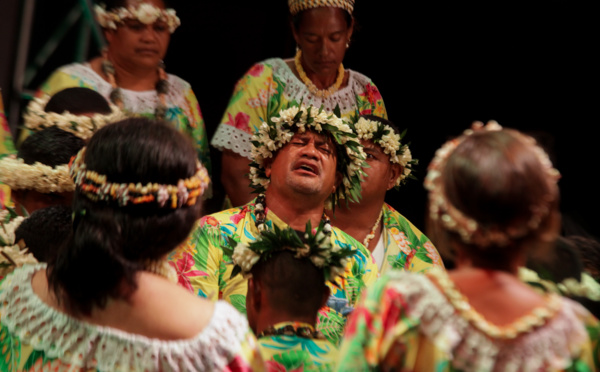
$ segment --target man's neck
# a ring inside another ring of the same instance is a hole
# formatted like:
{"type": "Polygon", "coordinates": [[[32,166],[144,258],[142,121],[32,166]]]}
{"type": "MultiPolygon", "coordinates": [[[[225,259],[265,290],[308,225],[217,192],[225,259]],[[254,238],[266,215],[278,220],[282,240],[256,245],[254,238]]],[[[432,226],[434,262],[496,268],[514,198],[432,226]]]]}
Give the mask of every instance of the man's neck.
{"type": "Polygon", "coordinates": [[[371,201],[361,201],[361,203],[350,203],[348,207],[344,203],[336,208],[331,220],[332,225],[338,228],[353,237],[360,242],[363,242],[366,237],[372,230],[381,212],[385,202],[382,198],[371,201]]]}
{"type": "Polygon", "coordinates": [[[324,200],[312,200],[312,198],[299,196],[296,198],[285,197],[268,189],[265,194],[267,207],[279,218],[295,230],[304,231],[307,222],[311,220],[311,226],[316,227],[322,219],[324,208],[324,200]]]}
{"type": "Polygon", "coordinates": [[[303,317],[295,316],[291,316],[287,314],[279,312],[268,312],[268,314],[263,314],[263,316],[260,316],[256,324],[256,334],[259,335],[266,329],[279,323],[288,322],[299,322],[308,324],[315,327],[316,323],[316,316],[309,316],[303,317]]]}

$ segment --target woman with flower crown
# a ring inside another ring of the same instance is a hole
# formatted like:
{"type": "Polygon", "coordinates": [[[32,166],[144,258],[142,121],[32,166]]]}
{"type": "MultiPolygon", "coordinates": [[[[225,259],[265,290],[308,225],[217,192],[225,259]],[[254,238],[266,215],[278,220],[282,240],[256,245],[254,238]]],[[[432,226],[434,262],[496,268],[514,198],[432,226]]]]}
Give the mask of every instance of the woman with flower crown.
{"type": "Polygon", "coordinates": [[[349,320],[339,362],[339,371],[385,370],[414,371],[588,371],[598,370],[598,340],[600,329],[598,321],[579,304],[555,294],[541,294],[518,279],[518,269],[525,264],[526,256],[536,250],[541,253],[550,248],[558,235],[560,227],[558,173],[534,139],[515,130],[503,129],[494,121],[484,127],[480,122],[463,135],[446,143],[437,153],[430,165],[425,184],[429,192],[430,236],[437,246],[454,256],[456,267],[447,273],[436,268],[424,275],[391,270],[370,288],[349,320]]]}
{"type": "Polygon", "coordinates": [[[337,106],[343,119],[356,114],[373,114],[386,118],[386,111],[380,92],[369,78],[357,72],[344,68],[342,62],[350,43],[354,25],[353,12],[355,0],[288,0],[291,17],[291,27],[298,48],[294,59],[272,58],[256,64],[238,81],[222,120],[211,141],[211,145],[222,151],[222,169],[221,180],[233,206],[240,206],[250,201],[253,197],[247,181],[251,156],[251,136],[265,120],[273,116],[292,101],[301,102],[306,106],[323,107],[326,112],[334,112],[337,106]]]}
{"type": "Polygon", "coordinates": [[[0,370],[87,371],[263,371],[263,363],[246,318],[225,302],[214,303],[198,298],[178,285],[176,272],[165,260],[167,255],[186,238],[200,215],[202,195],[209,183],[207,171],[198,161],[190,140],[168,124],[144,118],[131,118],[101,128],[71,162],[70,170],[76,189],[73,204],[73,225],[71,234],[53,261],[47,264],[27,265],[16,269],[4,279],[0,287],[0,370]]]}
{"type": "Polygon", "coordinates": [[[101,5],[95,7],[96,18],[102,29],[108,44],[102,55],[86,63],[76,63],[64,66],[55,71],[41,87],[38,95],[46,94],[51,95],[67,87],[80,86],[96,90],[109,100],[127,112],[165,120],[192,138],[200,161],[210,170],[210,161],[207,138],[203,118],[197,100],[190,84],[176,76],[166,73],[163,59],[167,51],[171,35],[181,23],[173,9],[165,9],[164,0],[103,0],[101,5]]]}

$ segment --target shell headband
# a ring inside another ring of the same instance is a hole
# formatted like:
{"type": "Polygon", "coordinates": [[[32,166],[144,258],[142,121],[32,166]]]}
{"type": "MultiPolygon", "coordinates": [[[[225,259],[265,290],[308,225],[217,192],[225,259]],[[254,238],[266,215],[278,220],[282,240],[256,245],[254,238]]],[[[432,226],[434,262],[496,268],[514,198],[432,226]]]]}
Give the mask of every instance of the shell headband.
{"type": "Polygon", "coordinates": [[[28,104],[26,112],[24,116],[25,126],[33,131],[39,131],[51,127],[56,127],[60,129],[71,133],[85,140],[89,139],[97,130],[107,124],[119,121],[126,118],[125,114],[116,106],[110,102],[111,113],[106,115],[97,113],[91,116],[70,114],[67,110],[61,114],[53,112],[46,112],[44,109],[51,96],[46,96],[42,98],[35,98],[28,104]]]}
{"type": "Polygon", "coordinates": [[[53,167],[37,162],[31,165],[25,163],[23,159],[19,158],[13,154],[0,159],[0,182],[7,184],[12,190],[22,190],[20,189],[34,190],[43,193],[69,192],[74,191],[75,187],[69,173],[68,165],[60,165],[53,167]]]}
{"type": "Polygon", "coordinates": [[[164,21],[168,26],[170,33],[173,33],[177,27],[181,24],[180,19],[178,18],[174,9],[162,9],[148,3],[141,3],[136,7],[130,6],[126,8],[125,7],[115,8],[110,11],[106,11],[103,7],[96,5],[94,8],[96,15],[96,19],[102,28],[116,29],[118,23],[122,23],[126,19],[132,19],[137,20],[146,25],[151,24],[157,21],[164,21]]]}
{"type": "Polygon", "coordinates": [[[198,161],[196,174],[184,180],[179,180],[176,185],[166,185],[151,183],[144,185],[140,183],[112,183],[108,181],[106,176],[87,169],[84,161],[86,149],[85,146],[70,163],[70,173],[78,190],[92,201],[116,201],[119,206],[146,203],[158,203],[160,207],[176,208],[194,205],[207,188],[210,180],[206,170],[198,161]]]}
{"type": "MultiPolygon", "coordinates": [[[[512,226],[508,229],[503,230],[482,228],[478,222],[464,214],[448,201],[443,185],[442,172],[449,157],[457,146],[476,131],[499,131],[503,128],[495,121],[490,121],[485,126],[480,122],[474,123],[472,129],[465,131],[463,135],[453,140],[446,142],[441,148],[437,150],[434,158],[429,166],[427,175],[424,184],[429,193],[429,213],[432,220],[439,220],[445,228],[458,234],[463,242],[485,248],[494,244],[500,246],[507,245],[511,239],[517,239],[538,228],[544,217],[549,214],[551,203],[555,200],[555,195],[549,195],[536,205],[531,206],[532,215],[528,221],[518,226],[512,226]]],[[[521,141],[527,144],[533,145],[534,153],[543,167],[549,182],[556,186],[556,183],[560,177],[560,173],[553,167],[547,155],[536,143],[534,139],[515,131],[515,136],[521,141]]]]}
{"type": "Polygon", "coordinates": [[[352,15],[354,7],[354,0],[288,0],[288,4],[291,14],[295,15],[302,11],[309,9],[321,7],[331,7],[342,8],[352,15]]]}
{"type": "Polygon", "coordinates": [[[380,122],[360,117],[355,126],[355,130],[359,139],[366,140],[371,140],[382,148],[385,154],[390,155],[390,162],[394,164],[398,164],[402,166],[402,173],[395,182],[395,187],[399,187],[411,173],[413,165],[417,164],[419,160],[413,159],[409,148],[407,144],[402,145],[401,141],[405,134],[405,131],[401,134],[396,134],[393,128],[380,122]]]}
{"type": "Polygon", "coordinates": [[[333,195],[333,204],[336,205],[339,199],[348,198],[352,203],[360,200],[362,169],[365,163],[365,156],[362,146],[350,127],[339,118],[337,114],[325,112],[322,108],[318,109],[312,106],[307,107],[303,106],[299,107],[294,105],[279,112],[277,116],[271,118],[268,123],[264,121],[252,137],[252,145],[251,152],[253,160],[250,164],[250,173],[251,187],[259,193],[263,193],[270,182],[265,173],[264,163],[267,158],[272,158],[277,151],[290,141],[296,132],[303,133],[307,130],[312,130],[318,133],[330,134],[338,155],[337,163],[341,162],[342,182],[333,195]]]}
{"type": "Polygon", "coordinates": [[[15,211],[11,209],[7,209],[3,210],[0,210],[0,277],[4,277],[11,272],[17,267],[23,266],[25,264],[34,264],[38,262],[31,253],[28,252],[27,248],[21,249],[20,245],[15,242],[15,232],[16,230],[25,218],[17,215],[15,211]]]}
{"type": "Polygon", "coordinates": [[[299,259],[308,258],[316,267],[322,269],[326,280],[334,283],[336,279],[344,274],[348,260],[355,252],[348,246],[342,247],[332,244],[330,236],[323,230],[328,228],[325,223],[321,222],[313,234],[310,220],[306,225],[304,234],[305,242],[300,239],[295,230],[289,227],[282,229],[275,225],[273,229],[262,231],[258,239],[248,244],[237,242],[232,237],[227,237],[228,245],[222,247],[225,254],[232,258],[234,266],[231,276],[232,278],[241,272],[244,278],[252,277],[251,271],[256,262],[268,260],[274,252],[290,251],[295,253],[294,258],[299,259]]]}

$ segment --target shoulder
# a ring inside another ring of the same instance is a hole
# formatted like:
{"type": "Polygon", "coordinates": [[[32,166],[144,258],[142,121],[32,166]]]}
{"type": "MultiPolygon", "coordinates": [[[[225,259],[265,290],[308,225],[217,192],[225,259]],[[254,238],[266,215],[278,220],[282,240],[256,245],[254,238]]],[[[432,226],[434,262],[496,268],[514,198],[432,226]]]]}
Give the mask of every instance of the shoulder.
{"type": "Polygon", "coordinates": [[[198,225],[201,228],[209,228],[213,227],[217,228],[224,224],[236,223],[240,221],[249,211],[250,206],[249,204],[246,205],[232,208],[218,212],[202,217],[198,225]]]}
{"type": "Polygon", "coordinates": [[[349,84],[356,84],[364,87],[365,86],[369,84],[374,85],[371,79],[365,75],[357,71],[348,69],[347,71],[348,71],[350,75],[349,80],[350,78],[349,84]]]}
{"type": "Polygon", "coordinates": [[[172,74],[167,74],[167,79],[170,85],[179,91],[189,91],[191,90],[191,86],[188,82],[177,76],[172,74]]]}

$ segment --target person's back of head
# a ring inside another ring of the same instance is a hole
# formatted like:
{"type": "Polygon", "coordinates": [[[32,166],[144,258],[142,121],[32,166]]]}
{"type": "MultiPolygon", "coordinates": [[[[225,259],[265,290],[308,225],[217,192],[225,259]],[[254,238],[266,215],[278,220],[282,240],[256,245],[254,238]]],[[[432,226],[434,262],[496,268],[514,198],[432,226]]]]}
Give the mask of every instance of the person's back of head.
{"type": "Polygon", "coordinates": [[[50,127],[38,132],[34,133],[26,139],[20,147],[17,154],[18,158],[23,159],[24,163],[30,165],[37,162],[52,167],[68,164],[72,157],[76,155],[80,149],[84,146],[84,141],[80,138],[71,133],[62,130],[56,127],[50,127]]]}
{"type": "Polygon", "coordinates": [[[479,266],[491,268],[505,268],[511,258],[522,253],[523,249],[543,243],[552,243],[557,236],[560,225],[558,210],[558,172],[553,168],[547,156],[532,138],[515,130],[503,129],[495,123],[479,130],[475,130],[454,141],[450,141],[440,149],[431,164],[425,184],[429,190],[430,212],[430,235],[451,245],[459,245],[479,266]]]}
{"type": "Polygon", "coordinates": [[[22,241],[25,246],[34,256],[40,262],[52,262],[56,257],[58,250],[65,242],[71,233],[72,223],[72,209],[68,206],[57,205],[37,210],[22,222],[15,232],[15,241],[20,243],[22,241]]]}
{"type": "Polygon", "coordinates": [[[60,251],[55,263],[49,267],[49,281],[55,291],[72,311],[88,314],[94,306],[104,307],[109,297],[125,298],[136,286],[136,272],[158,266],[165,256],[186,238],[200,214],[201,196],[208,183],[208,176],[205,169],[197,162],[196,153],[189,139],[168,124],[142,118],[131,118],[102,128],[91,138],[87,147],[78,154],[71,167],[71,173],[75,181],[76,191],[73,203],[73,232],[66,247],[60,251]]]}
{"type": "Polygon", "coordinates": [[[107,100],[99,93],[92,89],[81,87],[74,87],[64,89],[52,95],[44,107],[44,111],[49,113],[51,112],[60,114],[67,112],[76,115],[89,115],[97,113],[106,115],[111,113],[111,108],[107,100]]]}

